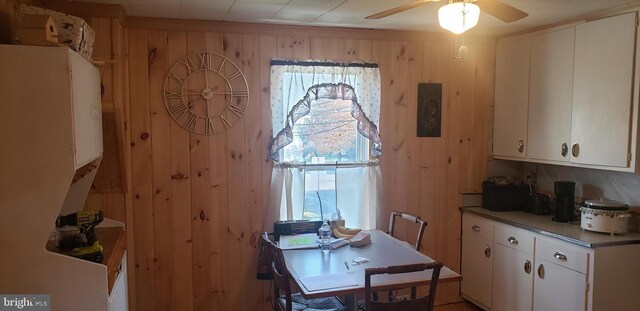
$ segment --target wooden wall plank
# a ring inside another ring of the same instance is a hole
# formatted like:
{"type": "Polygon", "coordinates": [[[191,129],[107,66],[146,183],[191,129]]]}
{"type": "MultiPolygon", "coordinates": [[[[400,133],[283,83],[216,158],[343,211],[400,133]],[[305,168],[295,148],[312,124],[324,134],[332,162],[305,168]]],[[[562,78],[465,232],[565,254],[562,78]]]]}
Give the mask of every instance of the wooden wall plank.
{"type": "Polygon", "coordinates": [[[342,53],[347,54],[344,56],[346,61],[372,61],[372,40],[346,39],[344,45],[345,51],[342,53]]]}
{"type": "Polygon", "coordinates": [[[111,219],[125,223],[126,221],[126,205],[125,194],[121,193],[115,193],[111,194],[104,194],[105,201],[106,213],[106,217],[111,219]]]}
{"type": "MultiPolygon", "coordinates": [[[[267,147],[273,134],[271,123],[270,94],[270,66],[269,62],[272,55],[277,55],[277,44],[275,36],[263,35],[259,37],[260,43],[260,71],[259,75],[260,79],[260,88],[258,93],[261,117],[261,127],[260,148],[262,152],[260,159],[262,166],[262,188],[263,204],[262,208],[263,214],[262,227],[262,231],[272,232],[273,222],[279,220],[279,210],[270,206],[271,198],[270,194],[271,176],[273,163],[269,158],[270,155],[267,147]]],[[[263,299],[263,310],[270,310],[271,293],[269,282],[263,282],[263,288],[261,292],[263,299]]]]}
{"type": "Polygon", "coordinates": [[[481,45],[473,45],[470,60],[473,65],[473,95],[470,99],[473,103],[473,130],[469,136],[472,150],[469,154],[471,158],[468,159],[471,163],[467,170],[459,172],[462,175],[471,176],[460,185],[460,192],[482,192],[481,182],[487,177],[487,166],[488,162],[491,158],[490,151],[491,147],[489,143],[492,135],[492,113],[491,108],[493,101],[493,86],[495,66],[495,46],[481,45]]]}
{"type": "MultiPolygon", "coordinates": [[[[245,205],[247,209],[249,223],[247,227],[249,238],[244,248],[243,256],[247,259],[245,265],[246,272],[244,281],[246,288],[246,292],[260,294],[262,286],[256,278],[255,269],[250,267],[257,267],[259,254],[258,249],[262,231],[262,221],[263,217],[262,210],[263,203],[262,186],[263,175],[262,164],[262,158],[263,154],[260,100],[260,37],[253,35],[242,35],[242,69],[247,79],[250,94],[248,107],[244,116],[245,121],[244,136],[245,182],[245,205]]],[[[263,306],[261,297],[247,301],[246,310],[260,310],[263,306]]]]}
{"type": "MultiPolygon", "coordinates": [[[[406,48],[406,55],[408,66],[406,73],[408,79],[406,87],[406,120],[405,124],[406,128],[405,144],[406,148],[406,158],[402,160],[407,164],[406,184],[407,196],[406,206],[397,208],[423,217],[423,212],[430,207],[431,201],[420,202],[420,193],[422,188],[420,174],[420,140],[417,136],[417,123],[416,119],[417,111],[417,84],[422,81],[422,51],[423,45],[418,42],[410,42],[406,48]]],[[[407,229],[407,240],[415,243],[418,232],[418,226],[410,224],[407,229]]]]}
{"type": "Polygon", "coordinates": [[[129,59],[128,55],[129,47],[128,43],[129,39],[128,32],[123,31],[122,42],[122,46],[127,56],[123,58],[123,88],[122,92],[123,96],[123,122],[125,126],[123,128],[123,138],[124,144],[123,148],[124,162],[124,170],[126,182],[125,204],[126,220],[127,221],[125,225],[127,237],[127,267],[133,267],[127,270],[127,277],[129,310],[133,311],[137,311],[137,290],[136,286],[137,276],[135,265],[136,256],[135,249],[135,225],[133,207],[133,178],[132,157],[131,102],[130,94],[129,59]]]}
{"type": "MultiPolygon", "coordinates": [[[[174,233],[172,239],[174,252],[173,257],[172,279],[174,284],[172,293],[161,293],[165,295],[172,295],[176,309],[193,310],[193,301],[194,291],[193,287],[192,254],[193,249],[191,208],[190,157],[189,133],[172,120],[169,124],[171,140],[171,169],[172,225],[174,233]]],[[[167,34],[168,44],[167,60],[170,67],[180,58],[186,55],[187,43],[186,32],[170,31],[167,34]]]]}
{"type": "MultiPolygon", "coordinates": [[[[167,35],[166,31],[153,30],[148,33],[149,77],[149,97],[151,108],[150,114],[151,122],[153,181],[153,216],[154,244],[154,262],[156,289],[157,293],[173,293],[172,275],[173,271],[173,238],[171,183],[171,147],[170,118],[167,113],[163,97],[163,87],[164,77],[169,67],[167,59],[167,35]]],[[[173,295],[156,294],[156,310],[170,310],[174,308],[173,295]]]]}
{"type": "MultiPolygon", "coordinates": [[[[247,280],[248,274],[253,273],[255,278],[255,267],[249,267],[250,260],[245,255],[245,248],[249,247],[251,238],[250,223],[250,211],[247,207],[245,198],[246,168],[246,161],[244,147],[245,126],[246,118],[241,118],[227,133],[228,153],[228,181],[229,191],[228,196],[229,200],[228,205],[234,207],[228,216],[228,232],[227,236],[228,246],[228,280],[247,280]]],[[[230,281],[228,289],[227,310],[247,310],[245,283],[230,281]]],[[[224,55],[240,67],[243,59],[242,36],[238,34],[224,34],[224,55]]],[[[236,69],[227,68],[229,75],[236,69]]]]}
{"type": "MultiPolygon", "coordinates": [[[[409,92],[410,77],[406,74],[410,69],[408,49],[409,42],[405,41],[395,41],[392,43],[393,55],[393,69],[392,73],[394,81],[394,86],[392,90],[392,100],[393,108],[396,112],[393,122],[395,126],[393,130],[393,146],[391,152],[395,153],[394,157],[396,162],[393,165],[395,172],[395,179],[392,184],[394,196],[387,216],[392,210],[405,211],[408,207],[408,182],[407,177],[409,168],[407,160],[407,123],[409,92]]],[[[406,223],[400,220],[394,231],[396,237],[406,240],[409,240],[406,223]]]]}
{"type": "Polygon", "coordinates": [[[310,57],[313,59],[324,59],[336,61],[347,61],[348,58],[345,47],[345,40],[341,39],[320,37],[312,37],[310,40],[310,57]]]}
{"type": "MultiPolygon", "coordinates": [[[[189,137],[190,159],[191,206],[193,254],[192,261],[194,310],[209,310],[214,305],[213,286],[210,276],[213,272],[209,248],[212,236],[211,215],[211,208],[209,202],[209,182],[210,178],[209,147],[208,137],[190,132],[189,137]]],[[[184,55],[206,51],[206,43],[204,33],[198,32],[187,32],[187,54],[184,55]]],[[[195,90],[203,83],[204,77],[201,72],[195,72],[186,80],[184,90],[195,90]]],[[[196,101],[195,97],[189,100],[196,101]]]]}
{"type": "Polygon", "coordinates": [[[394,76],[393,47],[391,42],[387,41],[373,41],[373,60],[378,63],[381,76],[381,94],[380,123],[379,128],[383,149],[383,153],[380,159],[380,165],[383,182],[382,207],[377,211],[377,227],[386,231],[388,228],[389,216],[394,207],[396,171],[395,167],[396,159],[396,144],[395,139],[396,123],[395,121],[397,113],[394,103],[394,86],[396,83],[394,76]]]}
{"type": "Polygon", "coordinates": [[[439,241],[446,239],[449,228],[444,225],[446,216],[445,209],[446,203],[448,168],[448,146],[447,142],[449,133],[447,129],[448,121],[448,91],[451,86],[451,49],[449,44],[428,42],[424,44],[423,53],[423,60],[422,81],[429,83],[442,83],[442,100],[441,137],[425,138],[420,138],[421,197],[420,201],[423,208],[422,215],[429,223],[423,242],[424,251],[437,260],[446,261],[446,253],[441,250],[442,245],[439,241]]]}
{"type": "Polygon", "coordinates": [[[125,168],[128,164],[130,159],[125,154],[128,147],[125,131],[126,122],[125,117],[125,107],[124,101],[125,96],[124,92],[125,88],[125,58],[124,33],[124,29],[121,24],[119,19],[112,17],[111,22],[112,59],[116,62],[112,65],[113,87],[113,103],[116,139],[118,150],[118,159],[120,174],[120,187],[123,193],[129,193],[130,181],[127,177],[125,168]]]}
{"type": "Polygon", "coordinates": [[[0,44],[7,44],[11,43],[12,39],[15,34],[18,25],[20,4],[21,0],[0,0],[0,44]]]}
{"type": "MultiPolygon", "coordinates": [[[[228,212],[227,195],[226,150],[226,135],[223,133],[208,138],[209,144],[209,157],[210,177],[209,200],[211,219],[211,230],[212,237],[208,242],[209,255],[211,259],[213,275],[208,276],[212,284],[212,288],[211,292],[214,301],[213,310],[217,308],[221,310],[226,307],[226,289],[227,279],[226,274],[227,268],[226,247],[227,243],[226,239],[227,217],[228,212]]],[[[222,34],[218,33],[205,33],[205,51],[221,55],[224,55],[224,38],[222,34]]]]}
{"type": "Polygon", "coordinates": [[[150,135],[150,119],[148,61],[148,39],[146,30],[131,30],[128,35],[129,55],[130,95],[131,119],[131,144],[133,199],[134,245],[136,250],[135,264],[136,276],[137,308],[141,310],[155,309],[155,284],[154,258],[153,205],[152,172],[151,161],[152,153],[150,135]]]}

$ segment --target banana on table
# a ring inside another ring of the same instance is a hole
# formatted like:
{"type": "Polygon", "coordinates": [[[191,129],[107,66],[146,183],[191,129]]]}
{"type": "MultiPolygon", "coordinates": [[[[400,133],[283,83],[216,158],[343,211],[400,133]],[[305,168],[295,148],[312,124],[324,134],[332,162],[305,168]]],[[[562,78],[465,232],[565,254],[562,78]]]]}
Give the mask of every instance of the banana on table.
{"type": "Polygon", "coordinates": [[[333,235],[337,238],[342,238],[349,239],[351,238],[361,231],[361,229],[355,228],[348,228],[341,226],[335,226],[333,229],[333,235]]]}

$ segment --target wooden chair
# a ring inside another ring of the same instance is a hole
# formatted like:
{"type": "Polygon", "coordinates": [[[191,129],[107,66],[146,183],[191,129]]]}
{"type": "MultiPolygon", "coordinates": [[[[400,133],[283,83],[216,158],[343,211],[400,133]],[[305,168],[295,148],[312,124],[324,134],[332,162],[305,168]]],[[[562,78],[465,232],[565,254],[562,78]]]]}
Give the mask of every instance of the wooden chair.
{"type": "Polygon", "coordinates": [[[291,286],[289,281],[290,275],[286,267],[282,250],[270,240],[266,231],[262,236],[262,242],[266,249],[267,257],[273,278],[273,285],[272,306],[275,311],[299,311],[310,310],[341,311],[346,310],[345,306],[335,297],[314,299],[310,300],[304,299],[300,293],[292,293],[291,286]]]}
{"type": "Polygon", "coordinates": [[[398,266],[392,266],[380,268],[369,268],[365,269],[365,311],[392,311],[396,310],[409,311],[432,311],[434,307],[434,301],[442,264],[438,262],[432,262],[430,263],[417,264],[398,266]],[[422,297],[403,300],[398,300],[386,302],[377,301],[372,299],[373,293],[371,287],[371,276],[379,274],[394,274],[407,273],[427,270],[432,269],[432,275],[429,292],[428,294],[422,297]]]}
{"type": "Polygon", "coordinates": [[[389,231],[388,230],[389,235],[393,236],[395,231],[394,232],[395,226],[396,218],[399,217],[412,223],[415,223],[419,225],[419,228],[417,236],[414,247],[415,250],[420,251],[421,243],[424,231],[427,225],[427,222],[423,220],[418,216],[408,213],[403,212],[393,211],[390,218],[389,231]]]}
{"type": "MultiPolygon", "coordinates": [[[[395,231],[396,220],[397,218],[406,220],[419,226],[418,233],[415,242],[413,246],[416,251],[420,251],[422,238],[427,225],[427,222],[423,220],[418,216],[405,212],[393,211],[390,216],[389,231],[389,235],[393,236],[395,231]]],[[[415,300],[416,294],[416,288],[412,286],[411,291],[411,298],[415,300]]],[[[393,291],[389,291],[389,299],[394,300],[395,298],[393,294],[393,291]]],[[[377,301],[377,292],[374,297],[377,301]]],[[[410,244],[409,242],[406,243],[410,244]]]]}

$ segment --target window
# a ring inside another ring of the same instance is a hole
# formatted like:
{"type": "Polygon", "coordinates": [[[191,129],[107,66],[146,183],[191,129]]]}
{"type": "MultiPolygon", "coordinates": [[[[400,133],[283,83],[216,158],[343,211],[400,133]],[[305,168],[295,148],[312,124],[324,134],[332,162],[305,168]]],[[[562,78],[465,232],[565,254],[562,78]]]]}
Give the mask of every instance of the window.
{"type": "Polygon", "coordinates": [[[377,207],[377,187],[379,171],[375,157],[381,154],[381,144],[376,124],[379,117],[379,76],[377,67],[367,68],[359,64],[353,67],[341,66],[328,66],[324,63],[290,63],[280,66],[272,64],[272,91],[271,104],[274,130],[275,135],[271,145],[271,158],[275,161],[271,193],[276,199],[273,208],[280,209],[281,219],[323,219],[343,216],[349,225],[369,228],[375,220],[375,211],[377,207]],[[358,99],[359,92],[366,94],[367,105],[363,105],[358,99]]]}

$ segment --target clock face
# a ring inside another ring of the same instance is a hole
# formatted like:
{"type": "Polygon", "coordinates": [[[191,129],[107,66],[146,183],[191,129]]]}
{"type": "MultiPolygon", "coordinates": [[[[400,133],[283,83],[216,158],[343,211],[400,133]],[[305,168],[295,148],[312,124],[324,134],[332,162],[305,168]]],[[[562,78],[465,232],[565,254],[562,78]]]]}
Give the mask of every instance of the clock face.
{"type": "Polygon", "coordinates": [[[171,66],[164,82],[164,100],[168,111],[172,118],[185,129],[193,133],[208,135],[213,135],[225,132],[241,119],[247,108],[249,97],[248,87],[245,76],[237,65],[225,57],[219,54],[202,52],[184,56],[171,66]]]}

